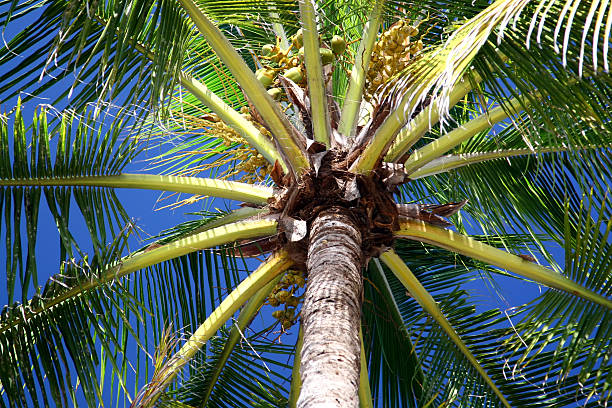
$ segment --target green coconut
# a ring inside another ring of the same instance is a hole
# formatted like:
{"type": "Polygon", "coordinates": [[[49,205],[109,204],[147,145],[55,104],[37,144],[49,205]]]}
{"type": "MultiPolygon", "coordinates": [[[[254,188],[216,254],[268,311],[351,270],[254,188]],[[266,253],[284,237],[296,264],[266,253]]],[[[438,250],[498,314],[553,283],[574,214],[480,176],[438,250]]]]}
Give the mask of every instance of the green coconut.
{"type": "Polygon", "coordinates": [[[302,29],[299,29],[296,34],[292,37],[292,43],[294,47],[298,49],[302,47],[303,45],[303,34],[302,29]]]}
{"type": "Polygon", "coordinates": [[[262,48],[262,55],[267,57],[272,56],[275,50],[275,46],[272,44],[265,44],[262,48]]]}
{"type": "Polygon", "coordinates": [[[284,76],[292,81],[297,84],[303,82],[304,78],[302,71],[300,67],[295,67],[285,70],[284,72],[284,76]]]}
{"type": "Polygon", "coordinates": [[[341,37],[337,35],[334,35],[331,41],[331,48],[334,53],[334,54],[338,55],[342,54],[345,50],[347,46],[346,41],[341,37]]]}
{"type": "Polygon", "coordinates": [[[262,69],[258,69],[255,73],[257,79],[261,82],[263,86],[267,88],[273,85],[275,73],[273,70],[265,68],[260,68],[262,69]]]}
{"type": "Polygon", "coordinates": [[[282,91],[281,88],[275,87],[276,88],[271,88],[267,90],[267,92],[274,100],[278,100],[280,99],[282,95],[282,91]]]}

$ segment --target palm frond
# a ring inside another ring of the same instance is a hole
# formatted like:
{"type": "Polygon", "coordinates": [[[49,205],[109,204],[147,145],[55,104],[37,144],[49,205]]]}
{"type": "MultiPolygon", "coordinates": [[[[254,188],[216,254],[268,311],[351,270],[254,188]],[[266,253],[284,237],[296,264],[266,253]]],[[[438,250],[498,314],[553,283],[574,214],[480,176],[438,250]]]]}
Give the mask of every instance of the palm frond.
{"type": "Polygon", "coordinates": [[[0,210],[5,215],[1,230],[7,235],[7,284],[8,302],[12,303],[18,289],[24,302],[33,292],[40,294],[35,253],[37,238],[37,222],[43,193],[60,235],[60,262],[77,257],[82,258],[90,245],[81,248],[72,234],[69,225],[71,207],[75,201],[88,229],[94,254],[99,253],[111,238],[125,235],[124,228],[130,225],[130,219],[112,190],[87,187],[61,187],[28,185],[30,181],[90,176],[116,176],[139,152],[138,140],[122,134],[120,121],[106,130],[97,122],[90,111],[84,118],[68,111],[60,115],[60,124],[54,132],[48,128],[47,113],[45,109],[35,114],[32,127],[27,130],[19,104],[12,118],[3,117],[0,124],[0,210]],[[23,249],[27,249],[26,262],[23,258],[23,249]],[[25,223],[25,234],[21,231],[25,223]]]}
{"type": "MultiPolygon", "coordinates": [[[[534,356],[537,350],[554,350],[553,359],[547,368],[548,372],[553,369],[555,363],[559,360],[560,366],[556,372],[559,378],[577,374],[580,383],[590,382],[591,394],[593,398],[607,400],[610,396],[611,378],[604,373],[612,366],[609,360],[612,334],[610,323],[612,313],[609,309],[554,291],[548,291],[525,308],[525,314],[520,322],[522,328],[510,342],[517,352],[527,342],[526,349],[519,352],[516,364],[523,364],[534,356]],[[589,344],[589,353],[584,355],[583,344],[589,344]],[[601,368],[593,375],[595,365],[601,368]]],[[[583,199],[578,213],[571,213],[568,205],[566,209],[565,222],[565,268],[570,278],[584,286],[598,291],[608,298],[612,297],[612,284],[609,271],[612,258],[610,233],[612,229],[611,210],[592,195],[583,199]]]]}
{"type": "MultiPolygon", "coordinates": [[[[294,347],[290,345],[273,344],[260,333],[250,334],[246,332],[230,357],[206,406],[215,407],[231,406],[236,407],[277,407],[286,406],[287,400],[289,379],[282,374],[289,371],[291,367],[285,362],[290,359],[294,347]]],[[[209,384],[209,379],[222,353],[229,334],[227,329],[222,328],[217,336],[213,337],[208,343],[205,353],[200,351],[192,365],[192,375],[176,391],[169,394],[172,398],[183,401],[191,406],[202,406],[202,392],[209,384]]],[[[166,406],[162,401],[161,406],[166,406]]]]}
{"type": "MultiPolygon", "coordinates": [[[[414,328],[420,314],[420,307],[407,293],[402,284],[379,261],[375,260],[370,263],[365,278],[364,323],[364,336],[366,340],[370,379],[375,400],[379,406],[398,407],[423,406],[437,393],[444,389],[444,385],[425,387],[424,381],[430,374],[424,370],[429,368],[421,360],[422,356],[417,351],[422,341],[422,332],[414,328]]],[[[475,280],[487,279],[489,268],[484,263],[431,246],[417,242],[400,240],[396,242],[396,250],[415,273],[426,288],[439,300],[460,286],[475,280]],[[430,259],[437,259],[434,264],[430,259]]],[[[502,245],[502,241],[491,235],[489,243],[496,246],[502,245]]],[[[451,307],[445,311],[453,311],[451,307]]],[[[489,278],[492,285],[496,284],[489,278]]]]}
{"type": "Polygon", "coordinates": [[[400,222],[400,230],[395,232],[397,237],[412,239],[433,244],[442,248],[481,260],[490,264],[505,269],[551,288],[557,289],[582,298],[611,310],[612,308],[612,300],[599,293],[599,288],[595,291],[585,287],[560,273],[544,267],[536,263],[518,256],[492,247],[477,241],[467,236],[434,226],[421,221],[409,221],[400,222]]]}
{"type": "MultiPolygon", "coordinates": [[[[437,120],[439,114],[430,109],[435,105],[435,111],[440,111],[440,118],[445,125],[449,110],[455,102],[451,95],[466,71],[473,70],[502,105],[519,95],[533,95],[536,90],[553,101],[549,104],[535,104],[534,98],[529,99],[537,115],[548,119],[550,123],[554,122],[559,132],[571,127],[573,121],[568,120],[568,113],[583,117],[596,128],[598,123],[605,122],[609,115],[601,111],[601,106],[610,106],[610,75],[600,75],[590,70],[588,77],[580,78],[583,73],[568,68],[566,59],[555,54],[555,45],[542,44],[535,53],[533,48],[527,49],[521,39],[527,32],[524,22],[531,6],[521,1],[497,1],[454,31],[442,47],[434,47],[408,68],[403,79],[398,79],[396,86],[402,101],[390,102],[396,114],[390,114],[376,131],[366,149],[377,157],[379,151],[385,153],[395,136],[411,117],[426,104],[425,110],[437,120]],[[566,107],[550,115],[549,106],[566,107]]],[[[585,41],[572,38],[563,44],[573,52],[585,41]]],[[[354,164],[353,168],[372,167],[364,161],[376,160],[366,154],[361,163],[354,164]]],[[[565,32],[568,36],[576,22],[569,19],[565,32]]],[[[558,9],[559,15],[551,17],[563,20],[565,13],[558,9]]],[[[583,19],[588,12],[584,11],[580,14],[583,19]]],[[[574,65],[583,65],[581,61],[575,61],[574,65]]],[[[550,7],[558,2],[548,2],[550,7]]],[[[574,11],[579,8],[577,2],[574,11]]]]}
{"type": "Polygon", "coordinates": [[[124,1],[110,3],[92,0],[82,2],[59,0],[36,2],[25,2],[17,6],[11,17],[4,20],[4,24],[23,24],[26,28],[16,34],[0,52],[0,57],[6,65],[18,63],[18,68],[12,71],[1,91],[5,99],[24,91],[31,97],[51,95],[53,103],[72,97],[72,106],[79,111],[89,102],[116,100],[120,94],[127,103],[136,106],[145,100],[149,108],[157,108],[158,101],[162,101],[172,88],[173,78],[183,62],[184,51],[190,32],[179,12],[170,1],[157,2],[153,1],[136,2],[124,1]],[[60,89],[59,96],[52,94],[55,89],[60,89]],[[42,86],[36,83],[39,79],[43,81],[42,86]],[[25,63],[20,60],[25,57],[25,63]]]}
{"type": "MultiPolygon", "coordinates": [[[[405,329],[414,345],[413,352],[417,357],[418,365],[426,374],[419,383],[421,389],[416,400],[391,400],[392,406],[425,406],[429,404],[456,406],[493,406],[500,401],[490,394],[487,383],[477,373],[473,366],[445,333],[427,314],[422,312],[418,303],[406,293],[406,289],[386,267],[381,270],[395,301],[400,307],[400,311],[405,329]]],[[[463,271],[464,275],[472,268],[469,264],[441,267],[419,272],[419,278],[434,297],[440,308],[474,355],[505,395],[506,381],[491,371],[491,367],[483,361],[478,352],[471,347],[470,335],[486,328],[489,323],[496,315],[495,311],[478,314],[465,291],[456,286],[451,290],[445,289],[439,290],[431,277],[437,275],[443,276],[448,273],[454,274],[463,271]]],[[[389,339],[385,336],[381,341],[381,345],[387,348],[389,339]]]]}
{"type": "Polygon", "coordinates": [[[248,299],[265,286],[273,279],[294,263],[286,251],[282,250],[274,254],[255,271],[242,281],[219,305],[206,319],[191,336],[187,342],[170,358],[165,363],[155,374],[150,384],[141,390],[138,397],[138,406],[148,406],[158,400],[162,393],[170,384],[181,370],[196,354],[217,331],[248,299]]]}
{"type": "Polygon", "coordinates": [[[266,123],[280,148],[280,152],[295,174],[301,174],[308,166],[308,161],[305,155],[305,147],[297,131],[273,100],[242,58],[223,33],[193,0],[179,0],[180,4],[203,36],[230,71],[260,115],[266,123]]]}
{"type": "Polygon", "coordinates": [[[365,348],[366,360],[374,401],[380,401],[384,407],[416,407],[416,401],[421,400],[424,374],[409,333],[406,329],[400,313],[400,308],[389,287],[381,265],[377,260],[372,260],[369,265],[364,294],[363,321],[363,339],[365,348]]]}
{"type": "Polygon", "coordinates": [[[283,275],[279,275],[271,281],[254,295],[243,308],[240,313],[237,320],[231,328],[228,339],[225,343],[224,348],[218,359],[214,369],[211,374],[207,377],[207,387],[200,405],[205,406],[211,395],[217,383],[220,376],[224,370],[238,342],[244,335],[243,333],[255,316],[260,310],[262,306],[282,276],[283,275]]]}
{"type": "MultiPolygon", "coordinates": [[[[447,173],[434,174],[424,179],[418,179],[401,187],[408,198],[415,197],[437,196],[441,203],[470,197],[470,203],[463,212],[469,215],[463,219],[485,232],[496,233],[516,231],[533,235],[531,240],[551,263],[555,261],[539,235],[544,231],[550,239],[563,246],[565,203],[569,201],[571,211],[576,212],[580,206],[581,196],[589,195],[591,187],[604,206],[608,206],[609,200],[603,200],[610,178],[609,150],[612,142],[604,130],[609,128],[609,123],[597,132],[577,119],[574,123],[569,139],[562,138],[554,131],[542,130],[537,137],[537,145],[529,146],[524,137],[525,133],[515,127],[509,126],[493,135],[486,131],[457,147],[450,156],[439,158],[438,165],[444,166],[444,161],[453,157],[464,157],[468,159],[467,166],[459,166],[447,173]],[[473,152],[477,156],[491,154],[492,161],[470,160],[473,152]],[[513,152],[528,151],[537,153],[514,155],[513,152]],[[494,154],[508,152],[509,154],[494,154]]],[[[427,171],[427,165],[422,170],[427,171]]]]}
{"type": "Polygon", "coordinates": [[[5,306],[0,319],[0,380],[3,390],[0,406],[28,407],[32,402],[37,406],[49,405],[66,406],[77,398],[83,401],[90,407],[96,407],[103,391],[99,378],[100,366],[108,366],[116,374],[117,386],[122,389],[123,394],[130,398],[121,371],[128,361],[128,356],[120,352],[127,347],[127,338],[123,335],[132,331],[129,314],[142,320],[143,311],[123,285],[119,282],[114,286],[104,285],[97,289],[66,300],[50,308],[43,308],[47,302],[65,292],[68,288],[93,279],[97,270],[116,255],[119,242],[95,255],[78,262],[74,261],[64,263],[59,272],[48,281],[42,292],[23,304],[17,302],[11,306],[5,306]]]}
{"type": "Polygon", "coordinates": [[[480,363],[474,356],[440,309],[431,295],[422,285],[402,260],[393,250],[389,250],[381,255],[381,260],[387,265],[406,288],[411,295],[445,333],[458,349],[470,363],[486,386],[487,391],[484,391],[482,397],[486,400],[485,404],[495,400],[494,405],[500,405],[506,407],[511,407],[499,389],[498,385],[492,380],[490,376],[480,363]]]}
{"type": "Polygon", "coordinates": [[[300,18],[302,25],[304,56],[304,64],[306,69],[308,85],[308,92],[311,103],[311,108],[312,128],[314,140],[324,144],[329,148],[331,144],[330,140],[331,128],[328,107],[328,100],[325,87],[325,80],[321,56],[319,34],[317,27],[317,18],[314,1],[309,0],[300,0],[300,18]]]}
{"type": "MultiPolygon", "coordinates": [[[[501,312],[494,310],[479,314],[473,306],[479,302],[460,288],[470,276],[478,277],[479,264],[461,256],[452,264],[439,268],[429,262],[415,265],[415,273],[426,288],[430,292],[468,347],[498,385],[512,406],[534,406],[539,407],[575,405],[596,406],[608,398],[601,392],[606,389],[601,379],[610,373],[610,365],[603,360],[599,385],[592,377],[586,378],[576,387],[578,376],[576,369],[569,371],[565,376],[561,370],[565,361],[554,349],[537,347],[548,338],[557,338],[565,329],[561,327],[540,326],[533,346],[527,333],[532,327],[528,321],[520,322],[521,316],[526,316],[524,309],[501,312]],[[453,290],[446,286],[440,287],[439,282],[450,282],[457,282],[453,290]]],[[[464,361],[441,330],[421,312],[417,302],[407,295],[403,285],[384,268],[389,286],[398,305],[406,328],[415,346],[415,351],[423,368],[428,373],[419,407],[429,403],[457,406],[481,406],[482,386],[470,383],[469,365],[464,361]]],[[[593,339],[586,340],[576,346],[572,367],[580,367],[588,356],[593,339]]],[[[412,245],[404,257],[408,265],[416,249],[412,245]]],[[[498,240],[496,244],[501,245],[503,241],[498,240]]],[[[383,344],[388,340],[382,338],[383,344]]]]}
{"type": "Polygon", "coordinates": [[[370,60],[379,29],[382,18],[382,10],[385,4],[384,0],[376,1],[369,15],[368,21],[364,27],[364,33],[355,54],[355,61],[351,72],[345,101],[343,105],[340,122],[337,128],[341,134],[348,138],[354,137],[358,121],[358,115],[361,106],[367,70],[369,66],[370,60]]]}
{"type": "MultiPolygon", "coordinates": [[[[179,71],[188,67],[192,73],[214,72],[213,65],[201,62],[214,56],[211,49],[204,43],[195,39],[193,30],[174,1],[166,0],[160,2],[123,0],[111,3],[94,0],[83,1],[53,0],[19,2],[15,0],[5,0],[13,9],[11,13],[4,13],[3,24],[16,27],[24,22],[25,29],[17,32],[0,51],[0,61],[8,66],[15,65],[0,91],[3,101],[27,91],[27,98],[47,96],[61,105],[65,97],[71,97],[73,107],[80,112],[87,102],[120,100],[125,104],[136,108],[143,105],[155,111],[163,107],[167,96],[172,93],[179,71]],[[43,85],[37,83],[40,77],[43,85]]],[[[262,12],[267,12],[269,4],[276,5],[281,21],[294,18],[285,11],[294,7],[287,2],[241,2],[225,1],[203,4],[204,9],[214,18],[221,16],[235,27],[254,32],[261,36],[266,28],[253,23],[262,12]],[[225,11],[231,10],[233,18],[228,20],[225,11]]],[[[223,87],[218,79],[211,89],[215,91],[223,87]]],[[[235,40],[244,45],[247,40],[239,38],[235,40]]]]}

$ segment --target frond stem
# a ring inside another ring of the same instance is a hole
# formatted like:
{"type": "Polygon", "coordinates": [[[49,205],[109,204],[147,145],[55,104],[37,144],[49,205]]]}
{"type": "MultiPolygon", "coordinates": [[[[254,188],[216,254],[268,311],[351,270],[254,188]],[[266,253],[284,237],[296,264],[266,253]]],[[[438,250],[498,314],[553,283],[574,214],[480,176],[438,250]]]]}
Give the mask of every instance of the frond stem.
{"type": "Polygon", "coordinates": [[[273,190],[269,187],[254,185],[232,181],[193,177],[138,174],[121,174],[119,175],[98,175],[74,177],[69,177],[18,179],[0,179],[0,186],[83,186],[144,189],[168,191],[211,196],[258,204],[265,204],[268,198],[273,195],[273,190]]]}
{"type": "Polygon", "coordinates": [[[423,109],[415,118],[409,121],[408,114],[413,111],[416,101],[412,93],[408,91],[401,100],[396,109],[390,113],[376,131],[360,156],[351,167],[351,171],[359,173],[369,173],[384,155],[386,161],[396,161],[440,119],[440,113],[439,104],[443,97],[448,99],[449,109],[461,100],[473,87],[465,74],[453,89],[448,96],[441,96],[423,109]]]}
{"type": "Polygon", "coordinates": [[[289,398],[288,405],[289,408],[296,408],[300,393],[301,389],[300,365],[301,363],[301,354],[303,343],[303,329],[300,325],[300,330],[299,330],[294,359],[292,371],[292,375],[289,398]]]}
{"type": "MultiPolygon", "coordinates": [[[[69,299],[79,296],[88,291],[99,287],[111,281],[147,267],[181,256],[200,250],[244,239],[273,235],[277,230],[277,221],[269,219],[239,222],[219,227],[183,238],[177,240],[157,248],[149,250],[144,250],[123,258],[117,263],[108,266],[97,276],[72,288],[66,292],[44,302],[44,306],[34,310],[24,316],[28,319],[69,299]]],[[[23,318],[17,318],[0,328],[0,334],[21,322],[23,318]]]]}
{"type": "Polygon", "coordinates": [[[481,376],[501,401],[505,407],[511,408],[509,403],[496,385],[463,341],[442,312],[434,299],[418,280],[401,258],[397,255],[392,248],[381,255],[380,258],[391,270],[402,283],[408,291],[423,308],[438,324],[446,333],[481,376]]]}
{"type": "Polygon", "coordinates": [[[274,164],[277,159],[286,173],[288,170],[287,164],[270,139],[263,135],[254,125],[238,112],[228,105],[220,98],[203,84],[187,74],[181,73],[180,78],[181,85],[187,89],[192,94],[222,119],[225,123],[233,128],[270,163],[274,164]]]}
{"type": "Polygon", "coordinates": [[[499,106],[473,119],[417,150],[413,152],[404,165],[407,173],[413,172],[428,163],[477,134],[491,127],[495,124],[508,118],[510,113],[515,113],[525,108],[529,105],[529,100],[525,98],[518,99],[514,98],[503,106],[499,106]]]}
{"type": "MultiPolygon", "coordinates": [[[[410,148],[415,143],[437,123],[439,122],[441,116],[439,107],[440,101],[444,96],[441,96],[419,113],[405,126],[399,131],[384,160],[388,162],[397,162],[410,148]]],[[[449,94],[449,109],[456,105],[463,97],[473,89],[472,84],[482,82],[480,76],[473,72],[463,76],[463,77],[449,94]],[[471,83],[467,75],[472,75],[472,81],[471,83]]]]}
{"type": "Polygon", "coordinates": [[[477,152],[443,156],[433,160],[412,173],[409,174],[410,179],[417,179],[454,170],[464,166],[489,161],[506,158],[529,155],[536,155],[550,153],[557,153],[569,151],[575,151],[601,149],[608,149],[612,148],[612,144],[608,145],[599,145],[577,146],[542,147],[517,149],[498,150],[490,152],[477,152]]]}
{"type": "Polygon", "coordinates": [[[304,60],[307,76],[308,89],[310,100],[313,133],[315,140],[324,144],[329,148],[331,128],[327,105],[327,96],[325,90],[325,84],[323,75],[319,37],[316,24],[315,11],[312,0],[299,0],[299,4],[303,35],[304,60]]]}
{"type": "Polygon", "coordinates": [[[369,382],[368,369],[368,365],[365,350],[363,338],[363,332],[361,327],[360,330],[360,343],[361,347],[360,362],[360,374],[359,397],[359,404],[360,408],[373,408],[373,401],[369,382]]]}
{"type": "Polygon", "coordinates": [[[509,271],[549,287],[564,291],[571,294],[601,305],[612,310],[612,301],[582,286],[559,273],[532,262],[525,260],[518,256],[506,252],[475,240],[470,237],[445,229],[433,226],[424,222],[415,220],[400,222],[400,230],[396,231],[395,235],[400,238],[406,238],[435,245],[453,252],[468,256],[509,271]]]}
{"type": "Polygon", "coordinates": [[[208,386],[206,390],[200,407],[205,408],[216,383],[235,346],[242,337],[242,333],[266,300],[282,276],[280,273],[265,286],[256,292],[254,296],[248,300],[247,304],[240,313],[237,320],[232,327],[229,335],[222,352],[217,361],[214,369],[207,381],[208,386]]]}
{"type": "Polygon", "coordinates": [[[217,331],[241,306],[273,279],[294,264],[289,255],[284,249],[276,253],[240,283],[236,289],[230,293],[202,324],[183,346],[169,361],[159,374],[159,382],[153,385],[155,390],[148,401],[149,405],[154,403],[177,374],[217,331]]]}
{"type": "Polygon", "coordinates": [[[294,129],[276,103],[267,93],[265,89],[228,40],[215,24],[204,14],[193,0],[179,0],[179,2],[212,48],[229,69],[249,99],[268,126],[274,138],[281,148],[283,156],[291,168],[296,174],[300,174],[309,167],[309,162],[303,150],[298,144],[294,129]]]}
{"type": "Polygon", "coordinates": [[[339,133],[348,138],[353,138],[358,123],[357,119],[361,105],[366,74],[381,22],[383,8],[386,0],[377,0],[374,5],[364,29],[364,34],[355,57],[355,62],[349,80],[348,90],[344,102],[338,127],[339,133]]]}

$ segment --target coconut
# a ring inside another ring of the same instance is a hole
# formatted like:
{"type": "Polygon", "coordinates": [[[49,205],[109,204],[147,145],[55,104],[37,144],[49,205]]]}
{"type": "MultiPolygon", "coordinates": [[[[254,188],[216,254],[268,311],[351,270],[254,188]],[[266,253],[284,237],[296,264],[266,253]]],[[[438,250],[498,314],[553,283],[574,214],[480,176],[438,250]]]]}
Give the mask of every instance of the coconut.
{"type": "Polygon", "coordinates": [[[291,295],[288,291],[283,290],[276,293],[275,297],[279,302],[283,303],[287,301],[291,295]]]}
{"type": "Polygon", "coordinates": [[[332,50],[325,48],[320,48],[320,52],[322,64],[325,65],[329,64],[333,62],[335,58],[333,53],[332,50]]]}
{"type": "Polygon", "coordinates": [[[275,50],[275,46],[272,44],[265,44],[262,48],[262,55],[267,57],[272,56],[275,50]]]}
{"type": "MultiPolygon", "coordinates": [[[[271,88],[267,90],[267,92],[274,100],[278,100],[280,99],[282,95],[282,91],[281,88],[275,87],[276,88],[271,88]]],[[[291,281],[286,282],[289,284],[290,284],[294,283],[291,281]]]]}
{"type": "Polygon", "coordinates": [[[303,36],[302,29],[299,29],[296,34],[292,37],[292,43],[294,47],[298,49],[302,47],[303,45],[303,36]]]}
{"type": "Polygon", "coordinates": [[[283,75],[295,83],[298,84],[302,82],[304,78],[300,67],[294,67],[287,70],[285,70],[283,75]]]}
{"type": "Polygon", "coordinates": [[[257,79],[261,82],[263,86],[267,88],[271,86],[273,84],[274,80],[275,73],[272,69],[262,68],[257,70],[255,74],[257,79]]]}
{"type": "Polygon", "coordinates": [[[337,35],[334,35],[331,41],[331,48],[333,52],[337,55],[338,55],[342,54],[345,50],[347,46],[346,41],[341,37],[337,35]]]}

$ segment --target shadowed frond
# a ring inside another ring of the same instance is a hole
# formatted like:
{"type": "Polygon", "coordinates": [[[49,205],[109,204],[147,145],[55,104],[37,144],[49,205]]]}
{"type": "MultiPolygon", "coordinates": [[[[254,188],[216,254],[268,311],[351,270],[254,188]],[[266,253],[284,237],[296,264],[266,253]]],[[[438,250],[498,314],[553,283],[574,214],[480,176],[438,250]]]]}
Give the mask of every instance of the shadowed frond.
{"type": "Polygon", "coordinates": [[[509,403],[501,392],[498,385],[491,379],[491,377],[472,353],[451,324],[434,299],[418,280],[398,255],[392,249],[380,255],[380,258],[402,283],[407,290],[409,295],[413,297],[419,304],[444,332],[447,336],[468,361],[483,382],[483,393],[482,397],[487,405],[490,403],[510,408],[509,403]]]}
{"type": "MultiPolygon", "coordinates": [[[[560,379],[577,374],[580,383],[590,383],[581,391],[594,400],[609,400],[611,381],[609,372],[612,368],[610,360],[610,349],[612,345],[612,312],[607,308],[555,291],[546,291],[543,295],[524,308],[524,314],[520,321],[522,329],[518,330],[515,338],[507,341],[517,358],[516,365],[525,364],[541,350],[550,351],[554,356],[546,369],[551,376],[556,376],[560,379]],[[589,344],[588,353],[584,354],[586,344],[589,344]],[[559,367],[554,369],[556,363],[559,367]]],[[[565,271],[571,279],[610,298],[612,294],[612,280],[610,274],[612,259],[612,241],[610,234],[612,227],[611,209],[606,200],[602,203],[593,194],[584,198],[577,213],[572,213],[567,205],[565,216],[565,271]]]]}
{"type": "Polygon", "coordinates": [[[416,407],[417,401],[422,400],[424,374],[409,334],[404,325],[400,311],[399,305],[393,295],[382,270],[382,265],[376,260],[372,260],[369,265],[364,293],[363,337],[365,345],[366,361],[374,400],[379,401],[386,407],[390,408],[403,406],[416,407]]]}
{"type": "Polygon", "coordinates": [[[4,99],[23,91],[28,92],[30,96],[51,96],[54,101],[65,101],[65,97],[72,97],[72,105],[79,111],[88,102],[115,100],[119,95],[130,104],[138,105],[145,100],[150,108],[158,109],[157,105],[172,88],[173,77],[182,64],[185,46],[190,34],[189,29],[182,20],[179,12],[170,1],[122,1],[110,3],[96,0],[80,1],[55,0],[38,2],[13,2],[16,7],[10,19],[6,18],[4,24],[17,24],[27,21],[26,28],[14,36],[0,52],[0,57],[4,64],[20,64],[6,80],[2,90],[4,99]],[[45,90],[58,88],[57,83],[61,88],[59,95],[45,90]],[[36,83],[40,78],[42,86],[36,83]]]}

